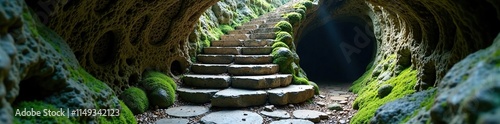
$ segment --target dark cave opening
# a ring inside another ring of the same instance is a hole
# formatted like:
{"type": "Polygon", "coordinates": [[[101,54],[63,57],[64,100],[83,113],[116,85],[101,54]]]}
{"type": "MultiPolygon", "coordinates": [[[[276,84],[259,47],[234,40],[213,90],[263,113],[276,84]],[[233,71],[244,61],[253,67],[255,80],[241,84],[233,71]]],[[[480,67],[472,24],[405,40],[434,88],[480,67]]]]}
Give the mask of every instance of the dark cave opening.
{"type": "Polygon", "coordinates": [[[297,48],[297,52],[301,59],[300,64],[307,74],[309,79],[318,83],[351,83],[360,77],[365,72],[367,67],[374,59],[376,51],[376,41],[370,25],[363,23],[358,23],[352,20],[362,20],[355,17],[352,17],[340,20],[333,20],[328,22],[323,25],[311,30],[307,33],[303,34],[298,43],[297,48]]]}

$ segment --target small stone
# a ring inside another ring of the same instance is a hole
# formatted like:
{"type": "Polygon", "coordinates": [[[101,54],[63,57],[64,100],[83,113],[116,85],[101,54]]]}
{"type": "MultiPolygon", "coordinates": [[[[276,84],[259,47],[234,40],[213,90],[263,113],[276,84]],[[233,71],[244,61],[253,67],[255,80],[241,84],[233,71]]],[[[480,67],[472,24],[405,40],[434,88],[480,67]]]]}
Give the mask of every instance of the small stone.
{"type": "Polygon", "coordinates": [[[333,113],[331,112],[326,112],[327,115],[333,115],[333,113]]]}
{"type": "Polygon", "coordinates": [[[296,107],[292,104],[289,104],[288,107],[292,108],[296,107]]]}
{"type": "Polygon", "coordinates": [[[155,124],[175,124],[173,123],[178,124],[188,124],[189,122],[189,120],[187,119],[171,118],[167,119],[161,119],[155,122],[155,124]]]}
{"type": "Polygon", "coordinates": [[[340,120],[339,123],[342,124],[346,124],[346,120],[340,120]]]}
{"type": "Polygon", "coordinates": [[[331,100],[336,101],[346,101],[347,99],[347,98],[339,96],[334,96],[330,98],[331,100]]]}
{"type": "Polygon", "coordinates": [[[176,117],[191,117],[200,115],[204,114],[209,111],[208,108],[207,108],[203,106],[178,106],[180,107],[176,107],[170,108],[165,111],[166,113],[167,114],[176,117]]]}
{"type": "Polygon", "coordinates": [[[304,119],[309,120],[316,123],[320,122],[320,119],[324,119],[328,118],[328,115],[325,113],[317,111],[309,110],[297,110],[293,112],[294,117],[300,119],[304,119]]]}
{"type": "Polygon", "coordinates": [[[272,112],[274,108],[274,105],[267,105],[269,106],[264,106],[264,111],[272,112]]]}
{"type": "Polygon", "coordinates": [[[332,103],[334,104],[329,104],[328,107],[328,109],[332,110],[336,110],[339,111],[343,110],[342,106],[341,105],[337,103],[332,103]]]}
{"type": "Polygon", "coordinates": [[[327,103],[321,102],[316,102],[317,105],[321,107],[324,107],[326,104],[327,103]]]}
{"type": "Polygon", "coordinates": [[[283,110],[276,110],[272,112],[264,111],[259,112],[263,115],[274,118],[281,118],[286,119],[291,118],[290,114],[287,111],[283,110]]]}
{"type": "Polygon", "coordinates": [[[323,95],[319,95],[319,97],[324,99],[326,97],[323,95]]]}
{"type": "Polygon", "coordinates": [[[339,104],[347,104],[349,102],[344,100],[342,101],[340,101],[339,104]]]}
{"type": "Polygon", "coordinates": [[[227,110],[225,111],[219,111],[210,113],[201,118],[201,123],[217,123],[217,124],[221,123],[227,124],[231,123],[244,124],[258,124],[263,123],[263,118],[258,114],[250,111],[236,110],[227,110]]]}

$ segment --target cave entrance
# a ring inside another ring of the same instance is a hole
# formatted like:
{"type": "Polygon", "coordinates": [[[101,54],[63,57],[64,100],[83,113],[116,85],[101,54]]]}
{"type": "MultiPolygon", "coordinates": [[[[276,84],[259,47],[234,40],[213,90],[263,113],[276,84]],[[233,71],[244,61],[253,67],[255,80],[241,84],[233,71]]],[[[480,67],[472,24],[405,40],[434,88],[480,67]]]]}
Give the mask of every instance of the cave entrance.
{"type": "Polygon", "coordinates": [[[305,70],[309,79],[318,83],[336,84],[340,83],[345,84],[345,83],[350,84],[364,74],[367,67],[374,59],[376,51],[376,41],[370,25],[366,23],[352,21],[355,20],[362,20],[356,17],[352,17],[341,20],[332,20],[314,29],[310,29],[308,32],[303,34],[299,40],[297,47],[297,52],[301,58],[300,63],[301,67],[305,70]]]}

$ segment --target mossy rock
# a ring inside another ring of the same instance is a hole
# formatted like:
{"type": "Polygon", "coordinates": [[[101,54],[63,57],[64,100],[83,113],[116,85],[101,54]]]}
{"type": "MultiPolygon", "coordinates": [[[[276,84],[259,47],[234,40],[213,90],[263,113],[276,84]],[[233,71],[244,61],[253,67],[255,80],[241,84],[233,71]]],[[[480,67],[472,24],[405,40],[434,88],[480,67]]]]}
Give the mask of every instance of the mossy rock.
{"type": "MultiPolygon", "coordinates": [[[[156,94],[154,99],[162,98],[163,99],[158,101],[170,101],[173,103],[175,100],[175,92],[174,88],[169,85],[166,81],[161,79],[157,77],[150,77],[142,81],[141,82],[141,83],[143,87],[149,95],[149,99],[153,99],[151,94],[156,94]],[[159,95],[158,92],[159,92],[158,88],[162,89],[167,92],[168,95],[159,95]],[[165,97],[160,97],[158,96],[167,96],[165,97]]],[[[163,104],[158,104],[158,102],[157,102],[150,104],[153,106],[158,106],[163,108],[168,107],[163,104]]]]}
{"type": "Polygon", "coordinates": [[[311,85],[314,87],[315,95],[319,95],[320,94],[320,90],[318,86],[315,82],[310,81],[308,82],[310,86],[311,85]]]}
{"type": "Polygon", "coordinates": [[[385,85],[381,86],[378,90],[378,97],[382,98],[386,96],[391,93],[391,92],[393,88],[391,85],[385,85]]]}
{"type": "Polygon", "coordinates": [[[283,47],[284,48],[288,48],[289,49],[288,45],[284,44],[286,43],[280,42],[275,42],[272,46],[273,50],[277,48],[283,47]]]}
{"type": "Polygon", "coordinates": [[[32,107],[33,111],[37,111],[41,112],[41,116],[18,116],[14,116],[14,123],[19,124],[34,123],[32,124],[39,123],[47,124],[54,123],[59,123],[70,124],[75,123],[65,116],[42,116],[44,114],[42,110],[48,110],[59,111],[59,109],[53,105],[45,102],[39,101],[25,101],[21,102],[13,108],[14,113],[20,112],[25,110],[30,112],[32,107]]]}
{"type": "Polygon", "coordinates": [[[293,44],[293,37],[290,33],[282,31],[280,31],[276,33],[276,40],[274,41],[281,42],[285,43],[287,46],[291,47],[293,44]]]}
{"type": "Polygon", "coordinates": [[[231,31],[235,29],[229,25],[220,25],[219,27],[221,31],[225,34],[228,34],[230,30],[231,31]]]}
{"type": "Polygon", "coordinates": [[[301,4],[307,8],[312,8],[313,7],[313,3],[310,1],[306,1],[308,0],[300,2],[300,4],[301,4]]]}
{"type": "Polygon", "coordinates": [[[301,21],[303,16],[304,15],[299,14],[301,13],[293,12],[291,12],[285,15],[286,19],[287,18],[290,23],[291,24],[295,24],[301,21]]]}
{"type": "Polygon", "coordinates": [[[293,8],[297,9],[301,9],[305,11],[307,11],[307,7],[305,5],[298,3],[299,4],[294,4],[293,8]]]}
{"type": "Polygon", "coordinates": [[[164,73],[153,71],[149,71],[151,72],[148,72],[143,76],[145,80],[146,79],[152,77],[154,77],[159,78],[163,80],[167,83],[175,90],[177,89],[177,85],[174,80],[170,77],[164,74],[164,73]]]}
{"type": "Polygon", "coordinates": [[[280,31],[289,32],[287,33],[292,33],[293,29],[292,25],[287,21],[281,21],[279,22],[273,27],[278,28],[279,28],[280,31]]]}
{"type": "Polygon", "coordinates": [[[303,20],[306,16],[306,12],[305,11],[301,9],[297,9],[296,11],[295,9],[295,12],[300,13],[302,15],[301,17],[303,20]]]}
{"type": "Polygon", "coordinates": [[[293,74],[294,71],[292,67],[291,66],[292,61],[293,63],[293,58],[292,54],[294,54],[287,48],[281,47],[277,47],[279,48],[273,49],[272,55],[273,57],[273,62],[274,64],[278,64],[280,68],[280,73],[287,74],[293,74]]]}
{"type": "Polygon", "coordinates": [[[161,88],[157,88],[153,90],[148,95],[151,105],[159,106],[157,107],[161,108],[166,108],[174,104],[174,100],[170,99],[172,98],[171,95],[175,95],[176,94],[171,94],[167,91],[161,88]]]}
{"type": "Polygon", "coordinates": [[[131,87],[127,89],[120,95],[120,98],[125,104],[132,112],[134,115],[143,113],[147,110],[149,103],[146,93],[141,89],[136,87],[131,87]]]}

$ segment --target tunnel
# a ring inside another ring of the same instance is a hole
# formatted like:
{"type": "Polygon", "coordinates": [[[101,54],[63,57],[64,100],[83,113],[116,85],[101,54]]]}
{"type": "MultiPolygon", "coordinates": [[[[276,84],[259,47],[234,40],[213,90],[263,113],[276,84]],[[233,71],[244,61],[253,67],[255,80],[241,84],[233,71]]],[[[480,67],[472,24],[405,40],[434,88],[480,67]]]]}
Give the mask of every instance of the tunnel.
{"type": "Polygon", "coordinates": [[[319,83],[325,83],[329,84],[334,83],[351,83],[363,75],[372,61],[374,61],[377,43],[375,39],[371,25],[359,20],[362,19],[355,17],[344,17],[337,19],[331,19],[323,24],[313,29],[310,29],[298,39],[297,53],[300,57],[300,64],[308,76],[309,80],[319,83]]]}

